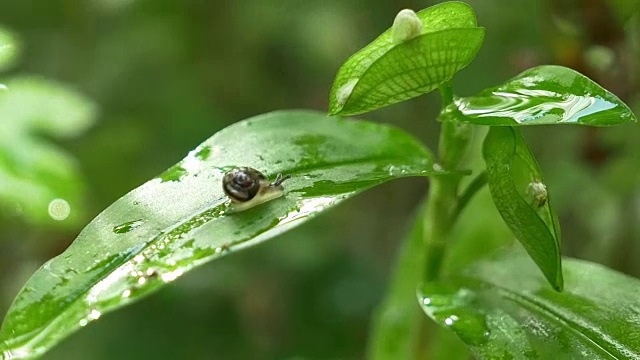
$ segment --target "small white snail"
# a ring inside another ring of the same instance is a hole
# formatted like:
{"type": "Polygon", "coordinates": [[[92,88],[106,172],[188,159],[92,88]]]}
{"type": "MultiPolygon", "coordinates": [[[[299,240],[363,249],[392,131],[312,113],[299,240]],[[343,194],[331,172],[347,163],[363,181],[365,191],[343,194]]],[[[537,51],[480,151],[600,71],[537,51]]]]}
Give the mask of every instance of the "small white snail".
{"type": "Polygon", "coordinates": [[[528,184],[527,191],[532,200],[532,205],[535,204],[539,208],[543,207],[546,204],[548,197],[547,189],[545,184],[537,180],[534,180],[528,184]]]}
{"type": "Polygon", "coordinates": [[[270,183],[267,177],[257,170],[249,167],[239,167],[226,172],[223,178],[223,190],[232,202],[232,209],[235,211],[242,211],[279,197],[284,194],[284,189],[281,183],[292,176],[290,175],[283,176],[279,173],[273,183],[270,183]]]}

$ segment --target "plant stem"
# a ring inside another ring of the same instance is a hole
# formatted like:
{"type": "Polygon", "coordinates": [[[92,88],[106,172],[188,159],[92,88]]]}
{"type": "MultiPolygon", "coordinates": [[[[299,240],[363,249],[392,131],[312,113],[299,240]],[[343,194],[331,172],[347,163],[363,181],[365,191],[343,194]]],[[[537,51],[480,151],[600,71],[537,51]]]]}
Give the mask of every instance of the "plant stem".
{"type": "Polygon", "coordinates": [[[432,177],[430,184],[429,195],[423,233],[426,251],[425,266],[423,274],[423,282],[433,281],[439,277],[442,263],[448,241],[448,236],[455,220],[457,205],[457,190],[460,179],[460,176],[446,176],[432,177]]]}
{"type": "MultiPolygon", "coordinates": [[[[423,273],[423,281],[430,281],[439,278],[450,231],[457,217],[458,211],[458,189],[461,178],[460,174],[456,172],[469,144],[471,129],[469,125],[443,121],[440,135],[439,146],[439,161],[444,170],[452,172],[452,174],[432,177],[430,184],[430,191],[424,225],[424,243],[426,254],[425,265],[423,273]]],[[[439,87],[443,109],[453,102],[453,93],[451,84],[447,82],[439,87]]]]}
{"type": "Polygon", "coordinates": [[[457,206],[456,211],[456,218],[472,198],[487,182],[487,174],[485,170],[475,177],[469,185],[465,189],[463,193],[459,197],[457,206]]]}

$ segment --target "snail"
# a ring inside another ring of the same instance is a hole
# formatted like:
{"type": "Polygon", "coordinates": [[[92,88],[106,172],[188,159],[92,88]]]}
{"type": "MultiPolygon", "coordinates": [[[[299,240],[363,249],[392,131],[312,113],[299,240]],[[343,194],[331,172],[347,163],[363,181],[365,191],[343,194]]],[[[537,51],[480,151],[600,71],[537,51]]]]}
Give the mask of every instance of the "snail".
{"type": "Polygon", "coordinates": [[[546,205],[548,198],[547,188],[545,184],[537,180],[534,180],[528,184],[527,191],[528,195],[532,198],[532,205],[537,205],[538,208],[541,208],[546,205]]]}
{"type": "Polygon", "coordinates": [[[236,211],[242,211],[279,197],[284,194],[284,189],[281,183],[292,176],[290,175],[282,176],[282,173],[277,174],[275,181],[271,184],[267,177],[257,170],[249,167],[239,167],[228,171],[223,177],[223,190],[232,203],[232,209],[236,211]]]}

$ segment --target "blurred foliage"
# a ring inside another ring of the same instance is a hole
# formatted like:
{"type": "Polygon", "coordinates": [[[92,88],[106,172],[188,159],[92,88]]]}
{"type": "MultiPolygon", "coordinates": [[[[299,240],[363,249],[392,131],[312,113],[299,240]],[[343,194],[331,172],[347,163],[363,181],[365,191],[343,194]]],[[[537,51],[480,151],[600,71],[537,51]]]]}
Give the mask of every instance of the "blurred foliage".
{"type": "MultiPolygon", "coordinates": [[[[31,148],[59,155],[55,160],[85,181],[85,190],[70,211],[75,216],[57,225],[3,212],[0,224],[0,314],[4,314],[15,294],[38,266],[67,247],[82,226],[113,201],[181,159],[187,151],[223,127],[248,116],[281,108],[327,109],[327,95],[338,67],[346,58],[390,26],[401,5],[389,0],[238,1],[228,2],[149,0],[31,0],[0,2],[0,25],[21,43],[13,64],[2,68],[5,79],[36,79],[43,86],[79,92],[80,102],[99,108],[94,127],[89,120],[70,134],[44,126],[40,118],[19,143],[8,149],[13,156],[26,156],[31,148]]],[[[426,182],[409,178],[374,189],[272,242],[202,268],[148,299],[104,318],[60,344],[45,359],[184,359],[209,359],[214,349],[219,359],[358,359],[364,357],[371,313],[383,296],[390,269],[410,216],[426,191],[426,182]]],[[[574,68],[600,83],[640,113],[640,22],[639,7],[624,8],[630,1],[541,1],[469,0],[478,15],[478,24],[487,28],[486,41],[476,60],[455,79],[455,93],[465,96],[501,82],[532,66],[550,62],[574,68]]],[[[593,260],[639,277],[640,245],[640,132],[634,125],[608,129],[546,128],[525,129],[524,133],[539,161],[563,226],[563,254],[593,260]]],[[[404,127],[435,149],[438,125],[434,118],[440,101],[435,95],[377,111],[366,117],[404,127]]],[[[455,250],[469,242],[481,249],[489,236],[508,236],[504,229],[488,227],[481,219],[495,211],[485,195],[476,199],[464,215],[478,222],[478,232],[464,230],[451,252],[450,266],[466,262],[455,250]]],[[[421,9],[435,2],[406,1],[401,7],[421,9]]],[[[18,122],[1,116],[0,130],[18,122]]],[[[0,160],[8,156],[4,140],[0,160]]],[[[68,185],[80,194],[82,186],[68,185]]],[[[491,237],[491,243],[509,241],[491,237]]]]}
{"type": "Polygon", "coordinates": [[[73,211],[55,226],[61,224],[76,228],[82,224],[84,208],[81,198],[84,188],[75,158],[47,141],[45,137],[62,138],[77,137],[94,122],[95,105],[87,99],[57,83],[37,77],[15,77],[3,82],[8,89],[0,96],[0,202],[1,210],[11,216],[17,216],[37,226],[53,226],[55,215],[51,206],[56,198],[66,203],[73,211]]]}

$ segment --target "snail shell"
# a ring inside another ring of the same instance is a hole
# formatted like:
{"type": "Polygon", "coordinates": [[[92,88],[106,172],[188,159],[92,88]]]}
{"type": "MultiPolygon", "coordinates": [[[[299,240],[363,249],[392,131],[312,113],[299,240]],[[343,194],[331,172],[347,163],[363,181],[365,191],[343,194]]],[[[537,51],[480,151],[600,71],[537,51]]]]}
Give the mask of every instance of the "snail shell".
{"type": "Polygon", "coordinates": [[[249,167],[239,167],[226,172],[223,178],[223,190],[232,202],[233,209],[237,211],[242,211],[265,202],[279,197],[284,194],[284,189],[281,182],[291,177],[290,175],[284,176],[278,174],[274,182],[270,183],[267,177],[257,170],[249,167]]]}

